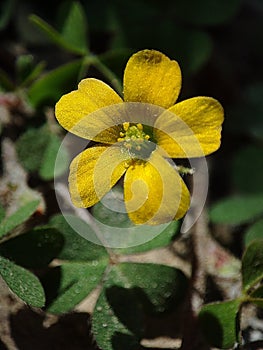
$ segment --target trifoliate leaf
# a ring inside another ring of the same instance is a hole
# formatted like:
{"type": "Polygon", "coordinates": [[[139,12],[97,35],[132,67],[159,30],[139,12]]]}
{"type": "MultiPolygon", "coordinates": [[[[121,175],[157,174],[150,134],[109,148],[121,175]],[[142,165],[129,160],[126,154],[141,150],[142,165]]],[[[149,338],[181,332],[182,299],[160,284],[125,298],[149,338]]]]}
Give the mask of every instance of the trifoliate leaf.
{"type": "Polygon", "coordinates": [[[248,293],[250,289],[258,283],[263,277],[263,240],[258,240],[252,242],[247,248],[243,256],[242,261],[242,274],[243,288],[244,292],[248,293]]]}
{"type": "Polygon", "coordinates": [[[239,300],[231,300],[233,301],[220,302],[208,304],[204,306],[201,310],[199,314],[199,318],[203,332],[209,343],[213,346],[222,349],[228,349],[233,347],[236,342],[236,320],[238,313],[240,305],[239,300]]]}
{"type": "Polygon", "coordinates": [[[167,310],[177,302],[181,301],[186,291],[186,279],[182,272],[174,268],[162,265],[131,263],[123,263],[112,266],[110,271],[105,278],[105,284],[96,305],[93,316],[92,330],[99,347],[106,350],[124,349],[137,349],[140,341],[143,335],[143,318],[144,312],[162,312],[167,310]]]}
{"type": "Polygon", "coordinates": [[[57,230],[53,228],[44,227],[42,228],[36,228],[31,231],[18,236],[9,240],[5,242],[0,245],[0,255],[5,257],[24,267],[30,268],[38,268],[46,266],[56,257],[62,248],[63,244],[63,237],[57,230]]]}
{"type": "Polygon", "coordinates": [[[246,223],[262,215],[263,209],[263,195],[255,195],[253,196],[248,196],[232,197],[223,199],[212,206],[210,213],[210,218],[213,223],[222,224],[226,224],[237,225],[246,223]]]}
{"type": "Polygon", "coordinates": [[[0,274],[5,281],[9,288],[20,298],[28,304],[35,307],[40,307],[44,306],[45,300],[45,296],[44,291],[37,277],[30,272],[8,260],[0,256],[0,274]]]}

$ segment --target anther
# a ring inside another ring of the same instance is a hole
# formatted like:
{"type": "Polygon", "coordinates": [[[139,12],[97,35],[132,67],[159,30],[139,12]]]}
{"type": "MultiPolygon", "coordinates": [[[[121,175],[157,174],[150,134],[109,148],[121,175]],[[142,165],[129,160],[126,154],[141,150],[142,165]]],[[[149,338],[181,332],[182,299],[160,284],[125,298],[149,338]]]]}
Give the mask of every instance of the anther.
{"type": "Polygon", "coordinates": [[[127,131],[129,129],[130,123],[129,122],[125,122],[124,121],[123,126],[124,131],[127,131]]]}

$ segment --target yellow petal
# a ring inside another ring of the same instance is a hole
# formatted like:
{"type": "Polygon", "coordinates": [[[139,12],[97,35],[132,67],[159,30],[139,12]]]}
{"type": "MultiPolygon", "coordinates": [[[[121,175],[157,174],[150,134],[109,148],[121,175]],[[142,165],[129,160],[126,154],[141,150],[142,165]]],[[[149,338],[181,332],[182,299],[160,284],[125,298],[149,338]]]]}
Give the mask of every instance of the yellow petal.
{"type": "Polygon", "coordinates": [[[126,170],[127,166],[128,157],[121,151],[120,147],[111,146],[113,147],[98,146],[87,149],[74,158],[70,166],[69,185],[69,190],[73,204],[77,207],[90,207],[99,201],[112,187],[119,180],[126,170]]]}
{"type": "Polygon", "coordinates": [[[106,84],[98,79],[89,78],[81,81],[78,86],[78,90],[73,91],[65,95],[63,95],[57,103],[55,109],[55,114],[58,121],[65,129],[81,137],[88,139],[95,139],[94,126],[96,130],[96,118],[98,123],[97,130],[105,130],[106,135],[104,134],[98,141],[110,143],[116,142],[119,130],[116,126],[108,130],[108,124],[104,126],[103,113],[98,113],[103,107],[121,103],[123,101],[118,94],[106,84]],[[93,128],[90,124],[89,114],[97,111],[97,113],[93,119],[93,128]]]}
{"type": "Polygon", "coordinates": [[[220,147],[221,135],[221,127],[224,117],[223,109],[220,103],[215,99],[208,97],[195,97],[176,104],[169,109],[169,111],[163,113],[157,120],[155,124],[155,137],[159,146],[165,150],[171,158],[184,158],[199,157],[210,154],[215,151],[220,147]]]}
{"type": "Polygon", "coordinates": [[[130,166],[125,175],[124,182],[124,195],[127,212],[131,220],[136,224],[144,224],[155,225],[169,222],[174,219],[179,219],[185,214],[189,207],[190,197],[188,190],[177,171],[155,150],[147,162],[139,161],[130,166]]]}
{"type": "Polygon", "coordinates": [[[140,102],[154,104],[167,108],[173,105],[178,97],[181,87],[181,71],[177,62],[169,59],[169,58],[160,52],[153,50],[144,50],[136,53],[130,58],[126,66],[124,74],[124,100],[127,102],[140,102]]]}

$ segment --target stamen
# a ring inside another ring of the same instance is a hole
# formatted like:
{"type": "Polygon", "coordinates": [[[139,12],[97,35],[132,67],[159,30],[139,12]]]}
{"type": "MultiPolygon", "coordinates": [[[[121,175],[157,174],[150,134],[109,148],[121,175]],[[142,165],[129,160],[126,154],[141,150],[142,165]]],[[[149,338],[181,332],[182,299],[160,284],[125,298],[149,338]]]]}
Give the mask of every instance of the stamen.
{"type": "Polygon", "coordinates": [[[130,126],[130,123],[128,122],[124,122],[123,124],[123,128],[126,132],[129,128],[130,126]]]}
{"type": "Polygon", "coordinates": [[[141,123],[133,124],[128,123],[130,122],[124,122],[122,125],[122,129],[119,133],[119,137],[120,136],[117,140],[118,142],[122,142],[122,144],[128,151],[133,157],[140,156],[138,157],[148,158],[153,150],[155,149],[154,144],[147,141],[150,139],[150,135],[147,134],[143,131],[144,127],[141,123]]]}
{"type": "Polygon", "coordinates": [[[142,131],[143,129],[143,125],[140,123],[139,123],[136,125],[139,130],[142,131]]]}

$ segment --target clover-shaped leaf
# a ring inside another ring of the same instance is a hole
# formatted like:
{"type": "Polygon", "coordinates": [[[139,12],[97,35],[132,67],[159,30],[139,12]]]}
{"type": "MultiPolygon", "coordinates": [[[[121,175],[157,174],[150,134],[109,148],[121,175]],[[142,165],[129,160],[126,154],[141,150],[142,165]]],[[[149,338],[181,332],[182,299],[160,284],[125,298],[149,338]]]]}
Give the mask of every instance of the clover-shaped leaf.
{"type": "Polygon", "coordinates": [[[182,272],[174,268],[162,265],[138,263],[120,263],[111,267],[111,269],[105,278],[105,282],[102,291],[95,308],[93,316],[92,329],[98,345],[105,350],[121,349],[125,348],[130,349],[136,349],[143,335],[143,313],[155,313],[167,311],[173,305],[182,300],[185,294],[187,282],[185,277],[182,272]]]}

